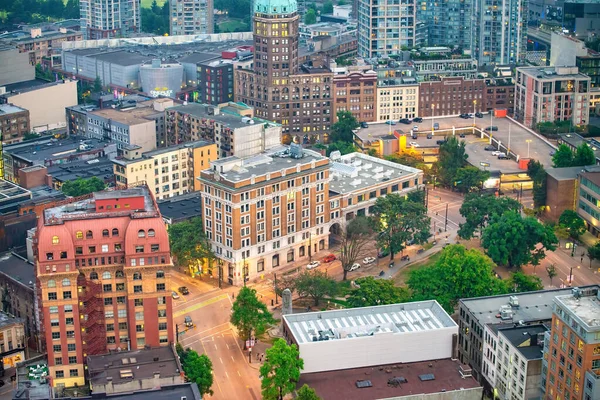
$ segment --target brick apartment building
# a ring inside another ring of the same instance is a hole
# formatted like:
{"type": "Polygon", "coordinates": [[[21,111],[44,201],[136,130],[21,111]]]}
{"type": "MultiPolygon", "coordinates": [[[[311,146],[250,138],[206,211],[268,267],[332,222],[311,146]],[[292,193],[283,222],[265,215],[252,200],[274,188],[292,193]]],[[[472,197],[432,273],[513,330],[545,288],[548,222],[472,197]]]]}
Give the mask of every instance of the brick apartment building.
{"type": "Polygon", "coordinates": [[[31,131],[29,115],[29,111],[27,110],[11,104],[0,104],[0,141],[7,144],[15,143],[21,141],[26,133],[31,131]]]}
{"type": "Polygon", "coordinates": [[[377,116],[376,107],[376,101],[377,73],[372,70],[370,66],[364,66],[360,67],[355,67],[339,68],[334,71],[333,82],[334,87],[333,96],[333,108],[332,113],[333,123],[337,122],[337,113],[341,111],[350,111],[357,121],[364,122],[371,122],[376,121],[377,116]]]}
{"type": "Polygon", "coordinates": [[[465,113],[471,113],[484,110],[484,101],[486,93],[486,85],[484,79],[465,79],[462,77],[442,77],[440,81],[432,81],[420,83],[419,94],[419,116],[424,117],[454,115],[465,113]]]}
{"type": "Polygon", "coordinates": [[[42,333],[47,344],[49,372],[53,386],[65,386],[84,385],[84,362],[88,355],[104,354],[110,350],[139,349],[149,346],[166,346],[174,341],[172,306],[169,280],[171,264],[167,231],[153,196],[145,185],[134,188],[96,193],[74,202],[47,209],[39,219],[35,240],[37,259],[37,290],[42,333]]]}

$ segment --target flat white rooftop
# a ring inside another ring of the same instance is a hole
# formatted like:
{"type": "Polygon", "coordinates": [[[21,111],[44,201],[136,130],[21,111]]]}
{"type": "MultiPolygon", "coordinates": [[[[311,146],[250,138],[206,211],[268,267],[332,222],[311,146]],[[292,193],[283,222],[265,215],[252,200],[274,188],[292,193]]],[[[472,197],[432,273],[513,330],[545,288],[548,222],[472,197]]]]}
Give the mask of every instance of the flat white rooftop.
{"type": "Polygon", "coordinates": [[[373,336],[383,333],[410,333],[428,331],[434,331],[439,329],[456,327],[457,325],[435,300],[340,310],[284,315],[283,317],[288,327],[299,345],[305,343],[329,340],[347,340],[360,337],[373,336]]]}

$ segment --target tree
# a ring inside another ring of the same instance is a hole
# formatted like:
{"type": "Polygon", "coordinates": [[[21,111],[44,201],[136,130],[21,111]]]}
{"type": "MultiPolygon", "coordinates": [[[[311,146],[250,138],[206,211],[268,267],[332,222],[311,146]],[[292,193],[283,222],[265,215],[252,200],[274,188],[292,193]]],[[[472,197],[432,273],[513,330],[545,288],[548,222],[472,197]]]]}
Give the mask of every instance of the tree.
{"type": "Polygon", "coordinates": [[[556,151],[552,157],[553,163],[553,167],[558,168],[571,167],[573,164],[574,156],[573,152],[570,147],[565,144],[561,144],[556,151]]]}
{"type": "Polygon", "coordinates": [[[298,347],[294,344],[288,345],[284,339],[277,339],[271,348],[267,349],[264,363],[260,368],[262,394],[263,400],[282,400],[288,394],[293,392],[300,377],[300,372],[304,367],[304,361],[300,358],[298,347]]]}
{"type": "Polygon", "coordinates": [[[289,289],[293,293],[296,288],[296,283],[295,276],[287,275],[278,276],[274,285],[274,290],[277,295],[281,297],[285,289],[289,289]]]}
{"type": "Polygon", "coordinates": [[[431,266],[412,270],[407,283],[413,294],[412,300],[417,301],[434,299],[438,301],[446,311],[452,314],[459,299],[464,298],[502,294],[508,291],[505,282],[497,278],[494,272],[494,265],[491,259],[475,249],[467,250],[463,245],[449,245],[442,252],[440,258],[431,266]]]}
{"type": "Polygon", "coordinates": [[[546,205],[546,196],[547,198],[546,188],[547,174],[541,163],[538,161],[531,159],[528,164],[528,173],[529,177],[533,180],[533,195],[534,207],[539,209],[541,207],[546,205]]]}
{"type": "Polygon", "coordinates": [[[347,299],[348,304],[352,307],[361,307],[381,305],[401,303],[410,301],[411,295],[409,291],[405,288],[395,286],[393,280],[383,279],[378,279],[371,276],[367,277],[356,279],[356,287],[347,299]]]}
{"type": "Polygon", "coordinates": [[[589,258],[590,262],[589,268],[591,269],[593,260],[597,260],[600,259],[600,241],[599,241],[594,244],[594,245],[589,247],[587,253],[587,257],[589,258]]]}
{"type": "Polygon", "coordinates": [[[525,292],[541,290],[543,289],[543,285],[541,279],[534,275],[528,275],[520,271],[516,271],[518,272],[513,273],[510,280],[509,287],[515,292],[525,292]]]}
{"type": "Polygon", "coordinates": [[[256,295],[256,290],[246,287],[242,287],[239,292],[233,304],[230,321],[237,329],[241,339],[245,342],[252,336],[252,331],[257,336],[261,335],[266,329],[270,325],[276,322],[271,314],[268,310],[266,305],[259,300],[256,295]]]}
{"type": "Polygon", "coordinates": [[[569,238],[570,234],[568,228],[562,225],[558,224],[557,223],[554,227],[554,232],[558,240],[565,240],[569,238]]]}
{"type": "Polygon", "coordinates": [[[481,190],[483,182],[489,179],[490,175],[489,171],[485,171],[473,166],[466,166],[458,169],[454,178],[454,184],[458,191],[464,193],[468,192],[474,189],[481,190]]]}
{"type": "Polygon", "coordinates": [[[353,143],[354,135],[353,131],[359,127],[359,123],[350,111],[339,111],[337,114],[338,121],[331,126],[330,142],[334,143],[338,141],[349,143],[353,143]]]}
{"type": "Polygon", "coordinates": [[[373,212],[374,216],[374,225],[378,233],[377,238],[377,243],[380,248],[389,250],[390,254],[390,260],[393,260],[395,254],[403,251],[406,246],[406,242],[413,241],[418,244],[426,242],[431,235],[430,230],[430,219],[426,214],[426,210],[423,203],[392,193],[376,199],[373,212]]]}
{"type": "Polygon", "coordinates": [[[304,384],[297,392],[296,400],[321,400],[321,398],[317,395],[315,391],[306,384],[304,384]]]}
{"type": "Polygon", "coordinates": [[[550,283],[551,287],[552,285],[553,278],[557,276],[558,274],[556,268],[557,267],[553,264],[550,264],[546,269],[548,276],[550,280],[550,283]]]}
{"type": "Polygon", "coordinates": [[[576,150],[573,160],[572,166],[581,166],[596,165],[596,157],[592,148],[588,144],[584,142],[579,145],[576,150]]]}
{"type": "Polygon", "coordinates": [[[493,219],[491,224],[484,230],[482,244],[488,254],[496,263],[516,268],[529,263],[536,265],[545,257],[545,250],[555,251],[558,241],[551,226],[545,226],[532,217],[524,217],[516,211],[509,211],[493,219]]]}
{"type": "Polygon", "coordinates": [[[98,93],[102,92],[102,82],[99,76],[97,76],[94,81],[93,88],[93,93],[98,93]]]}
{"type": "Polygon", "coordinates": [[[325,272],[315,270],[313,271],[305,271],[296,276],[295,283],[296,290],[300,296],[307,297],[311,297],[314,301],[314,306],[318,306],[321,300],[326,297],[332,297],[336,295],[338,291],[337,282],[333,278],[328,276],[325,272]]]}
{"type": "Polygon", "coordinates": [[[568,231],[570,236],[575,239],[582,235],[586,230],[585,222],[575,211],[566,209],[560,216],[559,219],[559,225],[565,227],[568,231]]]}
{"type": "Polygon", "coordinates": [[[325,14],[333,14],[333,4],[331,1],[327,1],[323,4],[322,13],[325,14]]]}
{"type": "Polygon", "coordinates": [[[68,196],[76,197],[95,192],[101,191],[106,188],[106,184],[100,179],[95,176],[87,179],[79,178],[73,181],[65,181],[61,187],[61,191],[68,196]]]}
{"type": "Polygon", "coordinates": [[[355,263],[361,256],[366,245],[371,241],[373,233],[372,223],[369,218],[362,216],[358,216],[342,227],[339,259],[341,263],[343,271],[343,280],[347,280],[347,274],[355,263]]]}
{"type": "Polygon", "coordinates": [[[328,157],[332,152],[337,150],[340,151],[341,155],[343,155],[351,153],[356,151],[356,149],[353,144],[354,143],[337,141],[328,145],[326,153],[328,157]]]}
{"type": "Polygon", "coordinates": [[[437,181],[446,186],[451,186],[454,181],[458,169],[464,167],[468,156],[466,153],[464,140],[459,142],[457,136],[451,136],[444,144],[440,145],[438,159],[438,161],[433,164],[432,173],[437,177],[437,181]]]}
{"type": "Polygon", "coordinates": [[[208,356],[204,354],[200,355],[194,350],[188,349],[180,353],[178,352],[180,356],[184,372],[188,381],[193,382],[197,384],[200,392],[203,395],[210,394],[212,397],[213,393],[211,389],[213,382],[212,363],[208,356]]]}
{"type": "Polygon", "coordinates": [[[308,9],[305,15],[304,19],[304,23],[307,25],[315,24],[317,22],[317,18],[316,13],[314,9],[308,9]]]}
{"type": "Polygon", "coordinates": [[[209,241],[206,237],[203,227],[203,223],[201,217],[195,217],[188,221],[181,222],[171,225],[168,230],[171,254],[175,257],[178,265],[189,268],[199,264],[203,259],[209,267],[216,258],[213,252],[209,241]]]}
{"type": "Polygon", "coordinates": [[[493,217],[502,215],[505,211],[516,211],[520,209],[521,205],[518,201],[507,197],[497,197],[487,194],[471,193],[466,195],[460,209],[461,215],[465,218],[465,222],[459,225],[458,235],[464,239],[471,239],[477,229],[481,237],[483,230],[487,224],[493,217]]]}
{"type": "Polygon", "coordinates": [[[384,156],[385,160],[407,166],[412,167],[418,168],[418,166],[424,162],[423,158],[420,154],[413,152],[404,152],[397,154],[393,154],[384,156]]]}

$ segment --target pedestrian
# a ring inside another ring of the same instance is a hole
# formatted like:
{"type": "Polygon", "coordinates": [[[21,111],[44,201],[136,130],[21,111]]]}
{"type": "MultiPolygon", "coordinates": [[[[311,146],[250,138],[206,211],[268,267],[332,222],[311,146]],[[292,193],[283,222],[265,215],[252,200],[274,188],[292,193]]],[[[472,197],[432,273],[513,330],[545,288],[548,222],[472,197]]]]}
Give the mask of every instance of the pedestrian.
{"type": "Polygon", "coordinates": [[[232,299],[235,299],[235,295],[236,294],[232,293],[232,299]]]}

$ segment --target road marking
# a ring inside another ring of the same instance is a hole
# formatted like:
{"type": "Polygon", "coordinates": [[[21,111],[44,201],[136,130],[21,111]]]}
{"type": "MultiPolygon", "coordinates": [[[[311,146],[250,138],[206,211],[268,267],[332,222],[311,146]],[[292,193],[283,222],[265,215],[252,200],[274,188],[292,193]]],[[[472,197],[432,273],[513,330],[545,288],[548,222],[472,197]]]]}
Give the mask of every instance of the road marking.
{"type": "Polygon", "coordinates": [[[225,371],[225,373],[228,379],[229,379],[229,376],[227,371],[225,371]]]}
{"type": "Polygon", "coordinates": [[[219,357],[219,359],[221,363],[222,365],[223,363],[223,362],[222,358],[219,357]]]}
{"type": "Polygon", "coordinates": [[[239,377],[240,376],[241,378],[241,374],[239,370],[237,372],[239,377]]]}
{"type": "Polygon", "coordinates": [[[229,348],[229,346],[226,342],[226,346],[228,350],[229,348]]]}
{"type": "Polygon", "coordinates": [[[231,358],[233,362],[234,361],[235,363],[235,360],[232,354],[231,358]]]}
{"type": "Polygon", "coordinates": [[[199,309],[215,303],[230,297],[229,296],[224,294],[219,296],[218,296],[204,301],[188,307],[182,310],[175,312],[173,316],[175,318],[199,309]]]}
{"type": "MultiPolygon", "coordinates": [[[[223,393],[220,385],[218,380],[216,379],[213,380],[217,383],[217,384],[219,391],[221,394],[222,395],[223,393]]],[[[201,343],[202,346],[204,350],[204,354],[208,355],[208,354],[205,348],[203,343],[201,343]]],[[[214,372],[213,370],[213,374],[214,376],[214,372]]]]}
{"type": "MultiPolygon", "coordinates": [[[[215,350],[219,351],[218,350],[216,343],[215,345],[214,343],[215,350]]],[[[214,337],[213,338],[214,340],[214,337]]]]}

